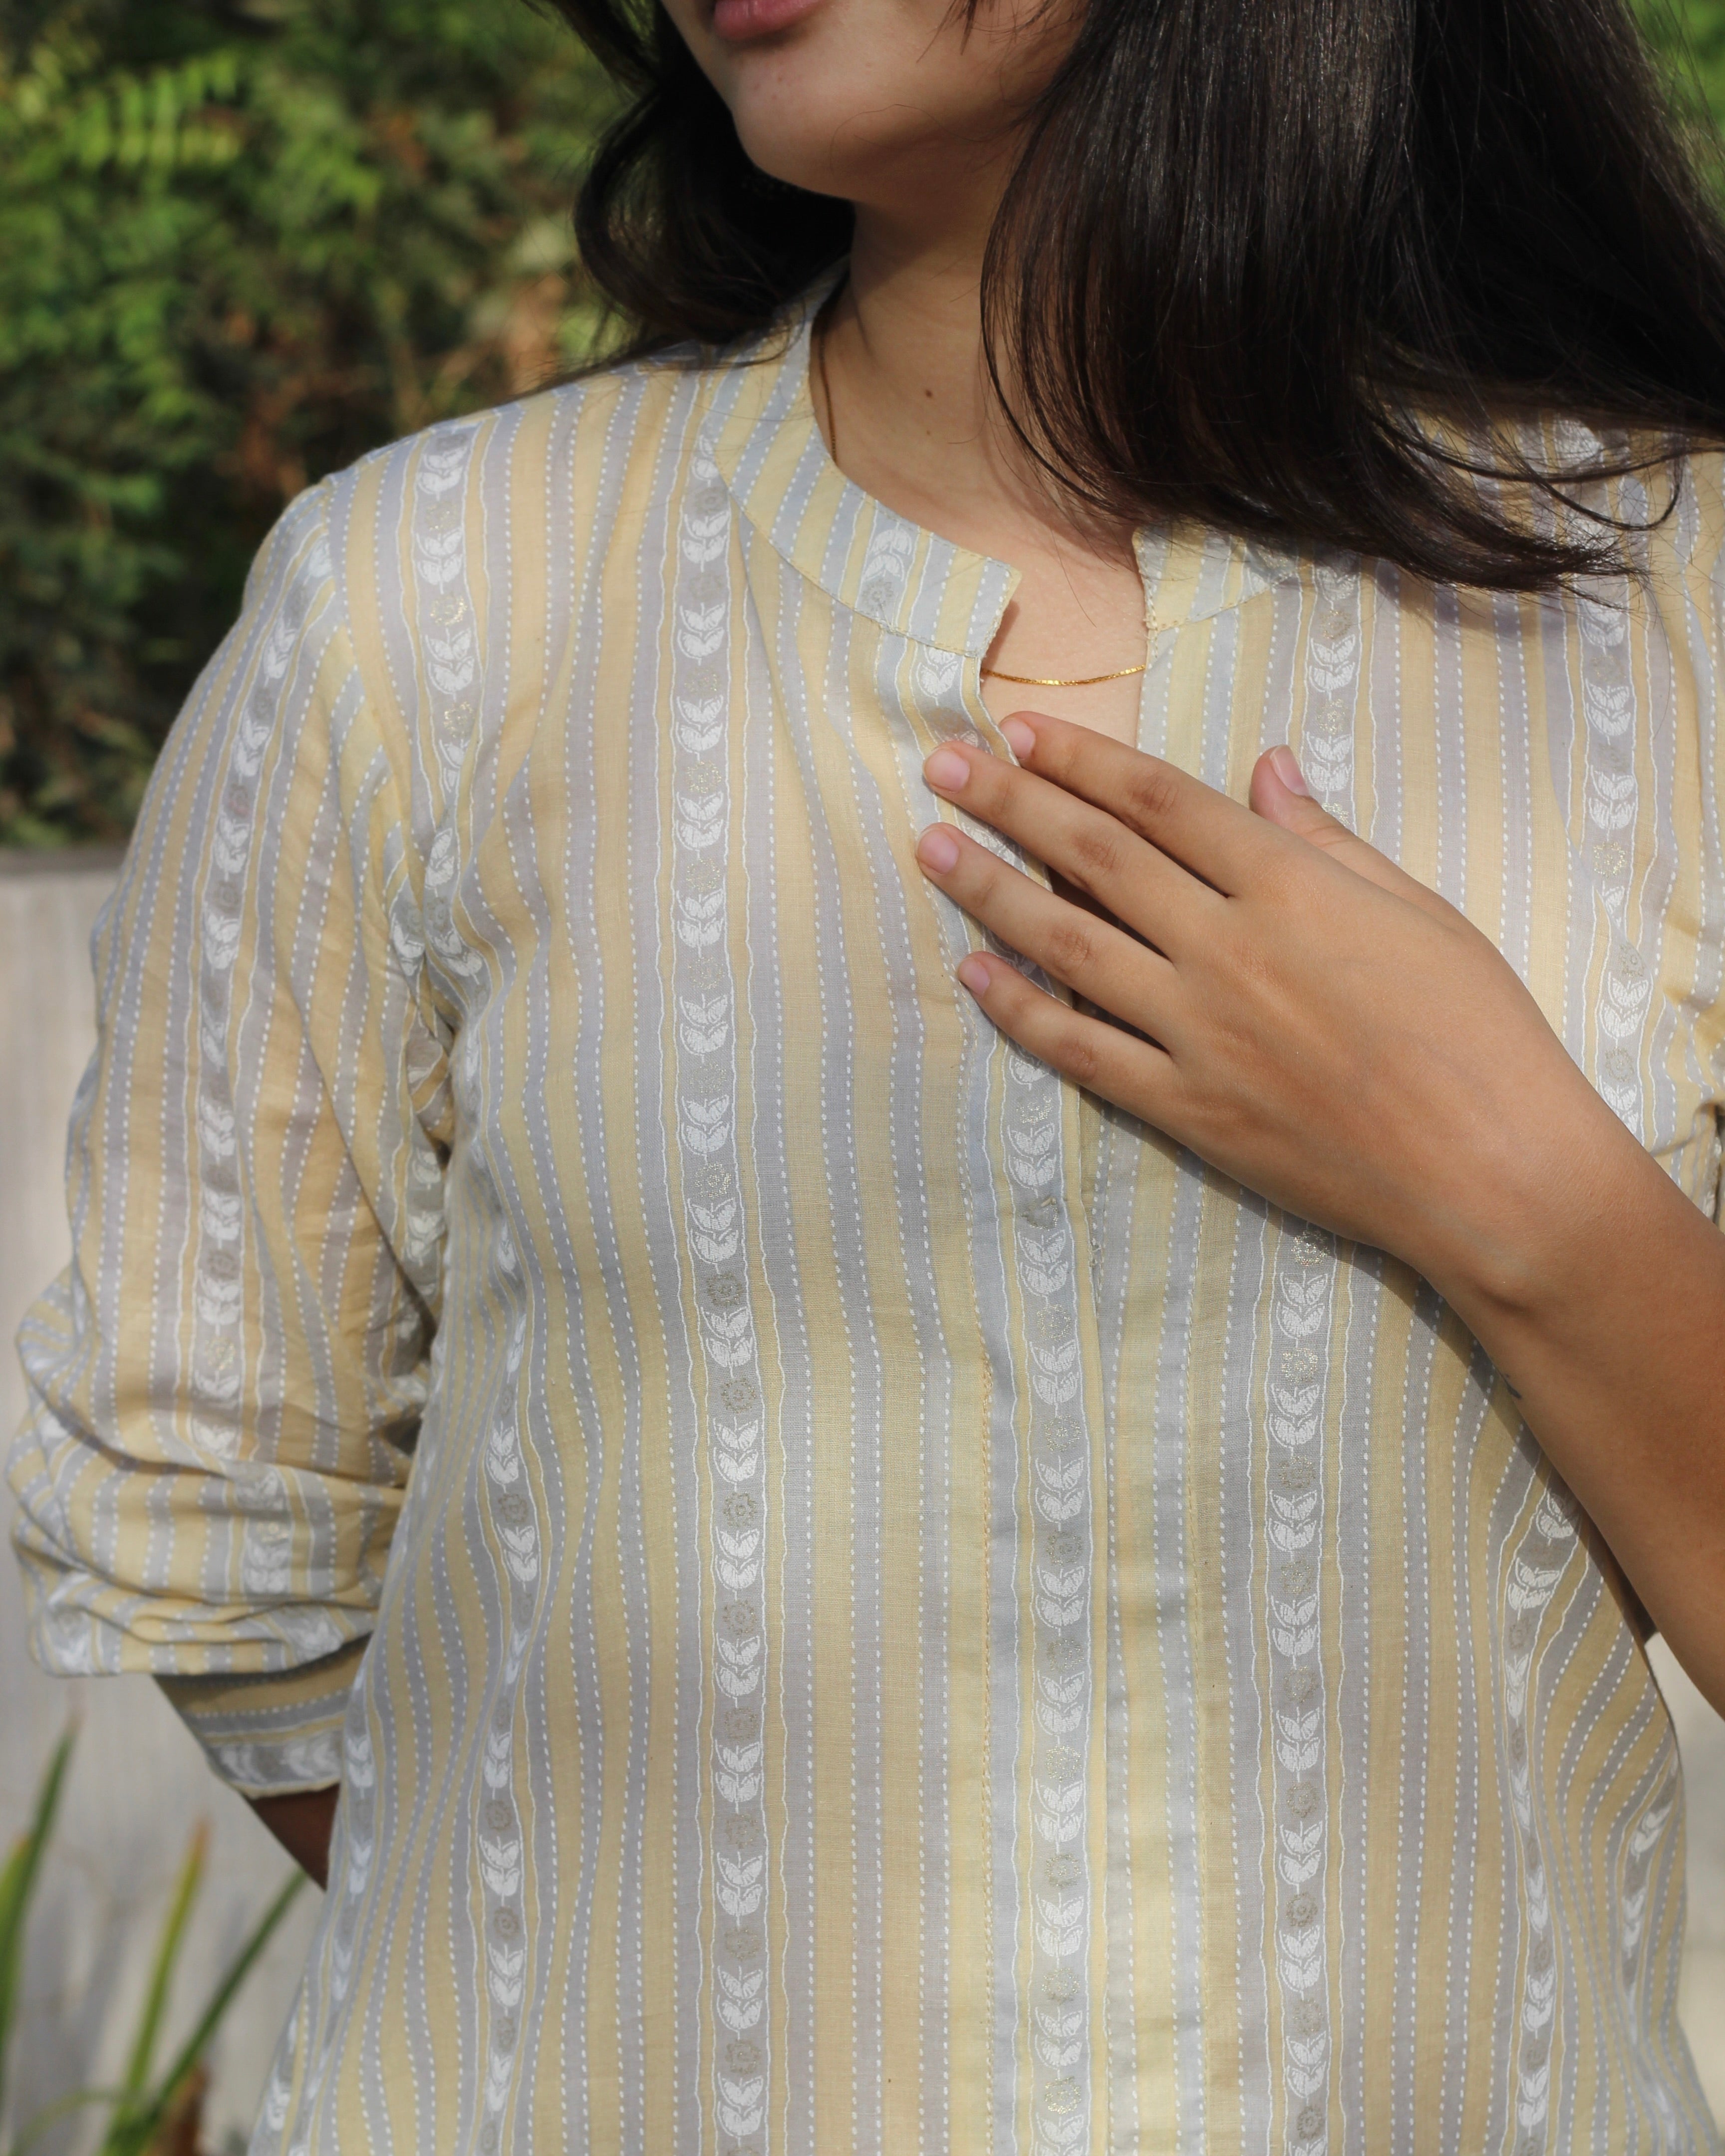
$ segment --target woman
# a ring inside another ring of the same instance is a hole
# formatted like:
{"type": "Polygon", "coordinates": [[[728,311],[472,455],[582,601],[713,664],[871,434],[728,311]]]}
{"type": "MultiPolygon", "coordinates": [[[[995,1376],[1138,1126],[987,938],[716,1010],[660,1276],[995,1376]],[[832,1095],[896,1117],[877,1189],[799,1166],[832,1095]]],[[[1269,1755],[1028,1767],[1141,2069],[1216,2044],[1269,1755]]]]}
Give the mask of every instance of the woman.
{"type": "Polygon", "coordinates": [[[1082,15],[993,0],[677,0],[639,36],[602,0],[565,10],[638,94],[583,198],[585,249],[640,336],[626,362],[372,455],[290,509],[165,755],[97,949],[103,1041],[74,1127],[75,1265],[26,1328],[36,1408],[14,1463],[40,1653],[54,1668],[155,1671],[229,1779],[318,1867],[333,1810],[327,1903],[253,2145],[261,2151],[896,2152],[1716,2150],[1673,2008],[1682,1917],[1678,1762],[1640,1643],[1650,1620],[1725,1706],[1725,1245],[1717,1231],[1725,979],[1718,693],[1725,564],[1725,240],[1681,161],[1616,0],[1091,0],[1082,15]]]}

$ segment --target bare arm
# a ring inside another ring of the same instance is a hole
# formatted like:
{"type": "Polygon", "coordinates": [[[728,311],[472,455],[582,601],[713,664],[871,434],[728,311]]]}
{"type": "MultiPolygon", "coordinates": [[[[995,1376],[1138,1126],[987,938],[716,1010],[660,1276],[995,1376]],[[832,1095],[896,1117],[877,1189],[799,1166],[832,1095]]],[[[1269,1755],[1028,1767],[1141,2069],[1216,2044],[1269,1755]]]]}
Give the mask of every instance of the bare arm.
{"type": "Polygon", "coordinates": [[[1465,1265],[1440,1286],[1493,1358],[1532,1432],[1594,1522],[1674,1654],[1713,1706],[1725,1712],[1725,1389],[1720,1368],[1725,1342],[1725,1238],[1620,1127],[1601,1128],[1585,1174],[1551,1198],[1543,1217],[1505,1222],[1501,1246],[1529,1253],[1525,1286],[1511,1294],[1470,1277],[1465,1265]]]}
{"type": "Polygon", "coordinates": [[[331,1787],[249,1800],[256,1815],[302,1870],[321,1887],[326,1887],[330,1841],[339,1787],[331,1787]]]}

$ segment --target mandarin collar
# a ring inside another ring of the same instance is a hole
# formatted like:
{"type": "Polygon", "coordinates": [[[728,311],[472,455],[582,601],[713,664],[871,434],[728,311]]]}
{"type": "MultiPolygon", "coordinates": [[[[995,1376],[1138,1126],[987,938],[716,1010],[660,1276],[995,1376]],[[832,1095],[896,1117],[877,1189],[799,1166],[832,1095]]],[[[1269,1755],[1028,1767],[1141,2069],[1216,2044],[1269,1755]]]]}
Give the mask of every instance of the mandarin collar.
{"type": "MultiPolygon", "coordinates": [[[[1021,573],[1015,568],[929,531],[871,497],[834,465],[818,424],[809,382],[813,321],[842,274],[842,264],[822,277],[761,336],[732,350],[716,370],[701,439],[744,521],[798,572],[839,605],[911,640],[980,661],[992,644],[1021,573]]],[[[1219,616],[1301,574],[1301,558],[1211,528],[1147,526],[1135,535],[1134,547],[1153,632],[1166,632],[1219,616]]]]}

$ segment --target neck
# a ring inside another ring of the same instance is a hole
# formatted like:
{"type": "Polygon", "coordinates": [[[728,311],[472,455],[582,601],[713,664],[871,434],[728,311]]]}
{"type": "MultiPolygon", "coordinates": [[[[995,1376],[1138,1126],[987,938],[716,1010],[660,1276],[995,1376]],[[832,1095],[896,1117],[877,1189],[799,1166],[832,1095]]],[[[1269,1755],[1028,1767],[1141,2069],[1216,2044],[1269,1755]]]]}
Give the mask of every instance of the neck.
{"type": "Polygon", "coordinates": [[[812,386],[835,462],[863,490],[922,526],[1018,570],[1019,581],[988,655],[1009,710],[1017,685],[1033,683],[1039,706],[1134,740],[1145,640],[1144,596],[1128,530],[1082,525],[1045,481],[1014,435],[988,380],[981,338],[980,270],[993,211],[934,234],[882,216],[859,215],[849,277],[829,311],[812,386]]]}
{"type": "Polygon", "coordinates": [[[965,519],[1037,527],[1051,544],[1118,551],[1120,536],[1079,530],[1068,506],[1054,498],[1010,427],[989,379],[983,346],[980,297],[983,257],[1004,175],[934,228],[889,213],[858,210],[848,276],[824,318],[817,402],[829,446],[841,468],[866,490],[932,528],[945,530],[954,505],[963,505],[965,519]]]}
{"type": "Polygon", "coordinates": [[[833,410],[822,415],[843,468],[874,491],[901,495],[918,490],[918,475],[937,471],[941,493],[981,501],[1016,498],[1024,491],[1017,449],[988,379],[981,331],[980,292],[983,257],[999,196],[999,187],[978,189],[976,200],[933,231],[890,213],[859,209],[847,280],[826,319],[824,361],[833,410]]]}

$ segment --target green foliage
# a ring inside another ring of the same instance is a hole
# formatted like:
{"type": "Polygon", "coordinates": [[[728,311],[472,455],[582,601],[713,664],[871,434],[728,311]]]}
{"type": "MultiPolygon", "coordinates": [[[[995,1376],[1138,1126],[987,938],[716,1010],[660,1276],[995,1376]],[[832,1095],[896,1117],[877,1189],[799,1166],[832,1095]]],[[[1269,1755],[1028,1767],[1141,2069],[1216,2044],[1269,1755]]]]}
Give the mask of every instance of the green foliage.
{"type": "Polygon", "coordinates": [[[263,532],[299,487],[382,440],[535,385],[583,355],[598,320],[572,264],[567,216],[578,169],[606,105],[598,74],[564,31],[514,0],[0,0],[0,843],[39,846],[124,836],[166,723],[234,614],[245,567],[263,532]]]}
{"type": "Polygon", "coordinates": [[[1638,10],[1653,45],[1666,62],[1677,80],[1680,100],[1689,100],[1708,116],[1715,127],[1725,124],[1725,0],[1637,0],[1638,10]]]}
{"type": "Polygon", "coordinates": [[[190,2032],[165,2069],[154,2070],[155,2046],[186,1924],[202,1878],[205,1840],[200,1830],[188,1851],[158,1947],[143,2013],[122,2084],[112,2097],[110,2121],[97,2156],[147,2156],[195,2073],[233,2000],[306,1879],[296,1872],[285,1881],[222,1976],[190,2032]]]}
{"type": "MultiPolygon", "coordinates": [[[[112,2089],[78,2090],[39,2113],[10,2143],[6,2156],[23,2156],[59,2120],[88,2106],[105,2106],[109,2116],[97,2156],[149,2156],[201,2069],[204,2055],[240,1987],[305,1881],[301,1874],[292,1875],[271,1902],[218,1983],[187,2037],[164,2069],[157,2069],[155,2060],[174,1974],[204,1869],[207,1834],[200,1825],[194,1832],[171,1899],[121,2083],[112,2089]]],[[[42,1860],[58,1809],[73,1741],[69,1732],[53,1753],[40,1785],[33,1819],[0,1874],[0,2100],[3,2100],[3,2071],[15,2023],[29,1909],[42,1860]]]]}
{"type": "Polygon", "coordinates": [[[0,1876],[0,2106],[3,2106],[8,2041],[17,2012],[27,1918],[43,1856],[57,1812],[73,1739],[69,1732],[55,1748],[40,1784],[30,1825],[14,1846],[0,1876]]]}
{"type": "MultiPolygon", "coordinates": [[[[42,846],[124,837],[164,727],[234,613],[246,565],[268,524],[299,486],[403,432],[535,386],[588,351],[599,319],[571,256],[567,214],[578,169],[610,102],[598,73],[561,28],[512,0],[0,0],[0,844],[42,846]]],[[[1697,136],[1725,114],[1725,0],[1636,0],[1697,136]]]]}

